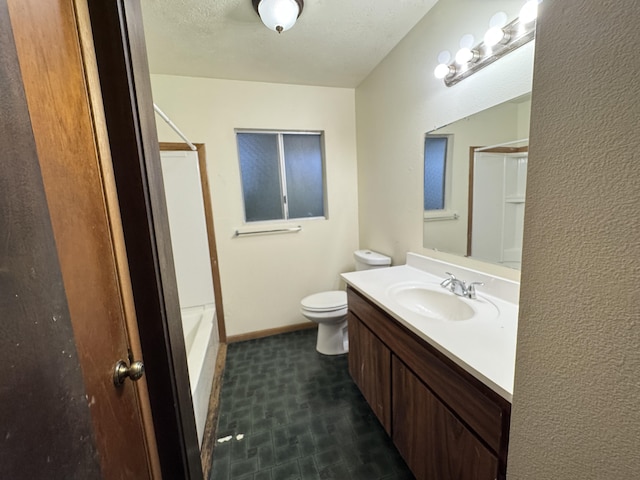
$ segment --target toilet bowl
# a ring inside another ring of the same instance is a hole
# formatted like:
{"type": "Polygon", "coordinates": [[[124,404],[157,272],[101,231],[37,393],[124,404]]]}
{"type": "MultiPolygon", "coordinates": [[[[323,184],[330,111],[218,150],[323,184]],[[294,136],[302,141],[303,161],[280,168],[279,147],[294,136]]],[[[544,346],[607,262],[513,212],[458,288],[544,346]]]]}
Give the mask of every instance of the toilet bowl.
{"type": "Polygon", "coordinates": [[[348,350],[347,323],[346,319],[347,313],[347,296],[345,291],[327,291],[307,296],[301,300],[301,312],[304,317],[314,322],[318,323],[318,333],[316,345],[316,350],[320,353],[326,355],[337,355],[346,353],[348,350]]]}
{"type": "MultiPolygon", "coordinates": [[[[318,333],[316,345],[316,350],[320,353],[326,355],[336,355],[348,353],[347,312],[347,295],[345,291],[326,291],[307,296],[301,300],[300,311],[304,317],[318,324],[318,333]]],[[[357,271],[390,266],[391,258],[369,250],[359,250],[353,253],[357,271]]]]}

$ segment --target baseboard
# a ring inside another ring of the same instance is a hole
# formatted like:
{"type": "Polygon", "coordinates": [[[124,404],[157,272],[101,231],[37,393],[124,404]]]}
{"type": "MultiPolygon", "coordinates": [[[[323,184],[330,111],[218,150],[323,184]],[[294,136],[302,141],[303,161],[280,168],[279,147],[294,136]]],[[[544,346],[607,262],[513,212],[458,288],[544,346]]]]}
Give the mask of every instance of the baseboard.
{"type": "Polygon", "coordinates": [[[216,430],[220,406],[220,396],[226,359],[227,343],[220,343],[217,355],[212,388],[211,392],[201,448],[201,461],[204,479],[210,479],[213,454],[216,438],[216,430]]]}
{"type": "Polygon", "coordinates": [[[304,323],[298,324],[264,330],[237,335],[229,336],[227,338],[227,343],[233,343],[255,339],[301,330],[317,328],[317,324],[312,322],[306,322],[304,323]]]}

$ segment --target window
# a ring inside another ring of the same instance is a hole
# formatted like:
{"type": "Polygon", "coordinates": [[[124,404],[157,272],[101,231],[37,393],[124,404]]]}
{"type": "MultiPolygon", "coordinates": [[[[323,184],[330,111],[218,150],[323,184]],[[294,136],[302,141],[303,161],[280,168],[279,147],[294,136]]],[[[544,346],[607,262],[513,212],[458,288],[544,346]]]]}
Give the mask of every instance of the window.
{"type": "Polygon", "coordinates": [[[424,211],[444,211],[448,206],[449,189],[448,187],[450,175],[448,171],[449,170],[450,142],[451,139],[449,135],[426,135],[424,147],[424,211]]]}
{"type": "Polygon", "coordinates": [[[323,135],[319,132],[271,132],[237,131],[237,139],[246,222],[321,217],[325,217],[325,191],[323,149],[323,135]]]}

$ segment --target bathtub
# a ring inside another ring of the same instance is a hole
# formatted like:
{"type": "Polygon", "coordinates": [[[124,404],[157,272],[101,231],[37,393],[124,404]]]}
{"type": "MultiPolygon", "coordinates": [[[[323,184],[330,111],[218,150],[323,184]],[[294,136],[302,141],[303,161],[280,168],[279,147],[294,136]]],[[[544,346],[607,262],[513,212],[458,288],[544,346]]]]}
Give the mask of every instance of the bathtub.
{"type": "Polygon", "coordinates": [[[214,334],[215,310],[215,304],[205,305],[181,309],[183,329],[191,389],[198,439],[201,445],[206,420],[215,367],[215,359],[217,352],[217,335],[214,334]]]}

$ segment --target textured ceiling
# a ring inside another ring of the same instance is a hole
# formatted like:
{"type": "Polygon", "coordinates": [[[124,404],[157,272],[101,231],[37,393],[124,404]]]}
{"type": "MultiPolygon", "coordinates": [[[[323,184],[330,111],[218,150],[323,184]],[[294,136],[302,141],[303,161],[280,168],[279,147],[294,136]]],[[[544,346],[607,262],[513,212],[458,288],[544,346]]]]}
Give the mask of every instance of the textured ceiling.
{"type": "Polygon", "coordinates": [[[294,28],[279,35],[263,26],[253,7],[251,0],[141,0],[151,73],[268,82],[341,87],[356,87],[427,12],[438,0],[305,0],[304,9],[294,28]]]}

